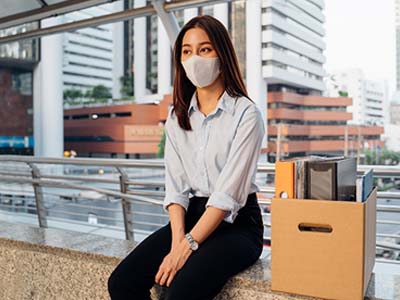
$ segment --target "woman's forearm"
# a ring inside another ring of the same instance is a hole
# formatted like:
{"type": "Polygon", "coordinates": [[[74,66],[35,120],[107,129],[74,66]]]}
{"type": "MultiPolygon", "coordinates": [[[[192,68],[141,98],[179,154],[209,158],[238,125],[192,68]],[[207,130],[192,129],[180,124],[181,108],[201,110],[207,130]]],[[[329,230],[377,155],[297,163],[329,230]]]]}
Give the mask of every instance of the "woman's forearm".
{"type": "Polygon", "coordinates": [[[184,222],[185,214],[185,209],[180,205],[175,203],[168,205],[168,211],[171,225],[172,239],[172,246],[176,245],[184,238],[185,232],[185,226],[184,222]]]}
{"type": "Polygon", "coordinates": [[[200,244],[214,231],[223,220],[225,216],[227,211],[214,207],[208,206],[205,211],[194,227],[191,229],[190,233],[195,241],[196,241],[200,244]]]}

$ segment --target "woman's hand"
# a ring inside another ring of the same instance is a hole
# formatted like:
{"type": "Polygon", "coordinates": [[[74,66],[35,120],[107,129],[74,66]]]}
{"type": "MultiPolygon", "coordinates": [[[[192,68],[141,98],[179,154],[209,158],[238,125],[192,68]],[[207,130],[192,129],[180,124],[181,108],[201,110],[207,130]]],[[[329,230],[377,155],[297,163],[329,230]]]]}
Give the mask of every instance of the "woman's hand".
{"type": "Polygon", "coordinates": [[[160,266],[158,272],[155,277],[155,282],[161,285],[165,284],[169,287],[173,279],[176,274],[183,266],[186,262],[192,252],[190,248],[189,242],[184,238],[172,247],[168,255],[164,257],[163,261],[160,266]]]}

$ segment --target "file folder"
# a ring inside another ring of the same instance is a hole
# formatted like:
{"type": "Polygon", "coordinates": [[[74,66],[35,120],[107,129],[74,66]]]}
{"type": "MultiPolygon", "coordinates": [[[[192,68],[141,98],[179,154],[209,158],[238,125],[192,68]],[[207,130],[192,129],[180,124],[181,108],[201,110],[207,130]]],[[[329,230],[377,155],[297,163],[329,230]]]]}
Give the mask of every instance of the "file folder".
{"type": "Polygon", "coordinates": [[[345,159],[334,160],[312,161],[308,162],[307,167],[307,198],[310,199],[333,200],[356,201],[356,183],[357,173],[356,158],[347,158],[345,159]]]}
{"type": "Polygon", "coordinates": [[[294,179],[295,173],[295,161],[277,161],[275,164],[275,198],[295,198],[295,183],[294,179]]]}

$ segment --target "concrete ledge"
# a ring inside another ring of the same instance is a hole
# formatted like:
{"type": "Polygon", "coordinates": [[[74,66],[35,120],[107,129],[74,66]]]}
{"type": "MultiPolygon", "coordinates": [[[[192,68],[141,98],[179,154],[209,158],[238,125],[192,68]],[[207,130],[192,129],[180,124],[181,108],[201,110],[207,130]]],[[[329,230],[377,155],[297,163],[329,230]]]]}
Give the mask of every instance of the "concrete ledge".
{"type": "MultiPolygon", "coordinates": [[[[22,224],[13,224],[0,221],[0,282],[0,300],[39,300],[54,299],[61,300],[100,299],[109,300],[107,288],[107,279],[114,268],[135,246],[134,242],[100,236],[57,229],[45,229],[22,224]]],[[[282,293],[270,292],[270,269],[268,260],[263,259],[230,280],[215,300],[231,300],[288,299],[317,299],[282,293]]],[[[384,299],[375,296],[379,290],[375,275],[370,284],[367,299],[384,299]]],[[[165,289],[156,285],[152,290],[152,299],[162,299],[162,295],[165,289]]],[[[390,287],[394,293],[396,285],[388,286],[387,277],[382,279],[381,285],[387,291],[390,287]]]]}

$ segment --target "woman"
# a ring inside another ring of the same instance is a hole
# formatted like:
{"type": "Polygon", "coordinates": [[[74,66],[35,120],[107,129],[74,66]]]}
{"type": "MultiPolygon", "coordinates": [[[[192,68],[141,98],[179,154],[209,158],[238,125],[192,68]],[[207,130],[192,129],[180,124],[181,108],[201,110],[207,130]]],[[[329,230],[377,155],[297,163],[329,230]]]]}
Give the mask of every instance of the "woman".
{"type": "Polygon", "coordinates": [[[192,18],[180,31],[174,47],[175,75],[173,97],[173,108],[169,110],[165,126],[166,133],[165,156],[165,188],[164,208],[169,214],[170,222],[144,240],[118,265],[109,278],[108,285],[112,300],[150,300],[150,290],[154,283],[167,287],[166,300],[211,300],[217,295],[229,278],[250,266],[258,259],[262,251],[263,227],[261,214],[256,194],[259,189],[255,182],[257,162],[265,129],[261,114],[255,103],[249,99],[239,70],[237,58],[228,33],[222,23],[209,15],[192,18]]]}

